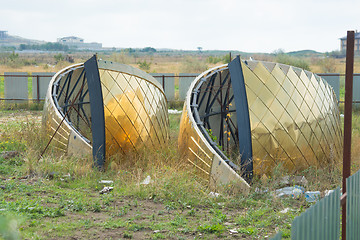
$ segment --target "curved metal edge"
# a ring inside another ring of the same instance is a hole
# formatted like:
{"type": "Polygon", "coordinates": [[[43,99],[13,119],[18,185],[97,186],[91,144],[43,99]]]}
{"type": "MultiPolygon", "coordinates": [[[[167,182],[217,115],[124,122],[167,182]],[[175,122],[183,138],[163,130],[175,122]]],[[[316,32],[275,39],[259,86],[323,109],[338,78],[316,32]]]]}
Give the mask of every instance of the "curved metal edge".
{"type": "Polygon", "coordinates": [[[104,166],[105,160],[105,125],[104,108],[102,92],[101,84],[98,67],[96,55],[85,62],[84,65],[89,92],[90,104],[92,137],[93,157],[94,162],[101,170],[104,166]]]}
{"type": "Polygon", "coordinates": [[[216,190],[216,186],[227,184],[233,182],[241,185],[242,190],[245,194],[249,192],[250,186],[244,179],[231,168],[225,161],[215,150],[206,139],[197,125],[193,115],[191,113],[191,94],[195,86],[203,77],[208,75],[212,72],[228,66],[228,64],[225,64],[212,68],[204,72],[194,79],[190,86],[186,96],[185,102],[185,106],[184,106],[189,114],[188,115],[190,121],[192,126],[200,138],[206,146],[214,155],[212,161],[211,171],[209,179],[210,182],[209,187],[216,190]]]}
{"type": "Polygon", "coordinates": [[[167,101],[166,96],[164,90],[162,86],[154,77],[147,73],[137,68],[133,67],[129,65],[122,64],[115,62],[102,60],[98,60],[98,67],[101,69],[111,70],[136,76],[145,80],[149,82],[159,89],[165,97],[167,101]]]}
{"type": "MultiPolygon", "coordinates": [[[[66,120],[62,123],[66,129],[70,132],[67,141],[67,150],[66,150],[69,155],[73,155],[81,157],[85,157],[89,156],[92,151],[92,147],[83,137],[79,132],[75,129],[66,120]],[[83,151],[79,151],[80,148],[83,151]]],[[[71,69],[79,67],[83,65],[83,63],[78,63],[64,68],[56,73],[52,78],[49,83],[47,92],[46,97],[48,104],[44,104],[43,117],[43,124],[46,124],[45,120],[46,121],[50,114],[48,111],[48,107],[53,108],[56,117],[59,121],[64,117],[57,108],[53,99],[53,86],[60,76],[68,71],[72,70],[71,69]]]]}
{"type": "Polygon", "coordinates": [[[241,61],[238,55],[234,60],[230,62],[228,66],[231,78],[231,81],[234,94],[236,109],[237,120],[239,141],[239,151],[241,158],[241,166],[243,171],[244,171],[243,175],[247,180],[251,181],[253,174],[253,161],[252,144],[251,129],[249,111],[245,83],[242,68],[241,61]]]}

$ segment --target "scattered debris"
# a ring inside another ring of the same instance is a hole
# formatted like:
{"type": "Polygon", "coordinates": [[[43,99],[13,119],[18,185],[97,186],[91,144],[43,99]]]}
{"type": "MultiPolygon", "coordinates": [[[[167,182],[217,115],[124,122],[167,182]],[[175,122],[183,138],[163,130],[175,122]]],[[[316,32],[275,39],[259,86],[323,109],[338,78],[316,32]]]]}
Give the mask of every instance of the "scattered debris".
{"type": "Polygon", "coordinates": [[[168,113],[171,114],[179,114],[183,112],[175,109],[168,109],[168,113]]]}
{"type": "Polygon", "coordinates": [[[111,192],[113,189],[113,187],[105,187],[98,193],[103,194],[105,194],[111,192]]]}
{"type": "Polygon", "coordinates": [[[294,185],[307,186],[308,182],[306,178],[303,176],[285,176],[281,178],[279,182],[280,186],[285,186],[294,185]]]}
{"type": "Polygon", "coordinates": [[[0,189],[5,190],[6,187],[4,186],[0,186],[0,189]]]}
{"type": "Polygon", "coordinates": [[[231,229],[229,230],[230,234],[237,234],[239,232],[235,229],[231,229]]]}
{"type": "Polygon", "coordinates": [[[68,178],[72,177],[71,176],[69,172],[68,174],[63,175],[63,177],[68,178]]]}
{"type": "Polygon", "coordinates": [[[99,183],[106,184],[112,184],[115,183],[111,180],[100,180],[99,183]]]}
{"type": "Polygon", "coordinates": [[[161,231],[159,230],[154,230],[153,233],[159,233],[161,231]]]}
{"type": "Polygon", "coordinates": [[[268,192],[268,188],[266,188],[263,190],[262,190],[259,188],[255,188],[255,192],[258,193],[267,193],[268,192]]]}
{"type": "Polygon", "coordinates": [[[325,197],[332,193],[334,190],[326,190],[325,189],[324,194],[325,197]]]}
{"type": "Polygon", "coordinates": [[[290,196],[294,198],[298,198],[300,195],[304,193],[305,189],[303,187],[295,185],[294,187],[287,187],[275,190],[276,196],[279,197],[286,196],[290,196]]]}
{"type": "Polygon", "coordinates": [[[26,175],[22,177],[17,178],[20,180],[28,179],[31,178],[31,175],[26,175]]]}
{"type": "Polygon", "coordinates": [[[14,158],[20,155],[20,152],[18,151],[4,151],[0,153],[0,157],[4,158],[5,159],[9,159],[14,158]]]}
{"type": "Polygon", "coordinates": [[[209,195],[209,197],[214,198],[216,198],[220,196],[220,194],[215,192],[211,192],[207,195],[209,195]]]}
{"type": "Polygon", "coordinates": [[[285,214],[286,213],[290,211],[288,210],[292,210],[290,208],[286,208],[281,211],[279,212],[285,214]]]}
{"type": "Polygon", "coordinates": [[[319,200],[320,198],[320,191],[306,191],[305,193],[305,197],[307,202],[315,202],[319,200]]]}
{"type": "Polygon", "coordinates": [[[144,185],[148,185],[148,184],[152,183],[152,181],[150,175],[148,175],[140,184],[144,185]]]}

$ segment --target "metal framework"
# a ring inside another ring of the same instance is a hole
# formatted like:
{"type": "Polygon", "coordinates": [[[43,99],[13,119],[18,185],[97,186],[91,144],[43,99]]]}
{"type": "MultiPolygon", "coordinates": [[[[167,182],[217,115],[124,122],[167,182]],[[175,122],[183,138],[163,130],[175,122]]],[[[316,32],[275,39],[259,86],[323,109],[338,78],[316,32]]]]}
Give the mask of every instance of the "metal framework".
{"type": "Polygon", "coordinates": [[[92,144],[93,157],[97,166],[101,168],[104,166],[105,156],[105,136],[104,109],[103,107],[101,85],[96,56],[94,56],[84,63],[83,67],[79,67],[73,68],[61,75],[54,84],[53,91],[53,97],[54,103],[60,113],[73,128],[76,131],[83,137],[85,141],[92,144]],[[73,98],[76,94],[77,98],[73,98]]]}
{"type": "Polygon", "coordinates": [[[52,94],[54,103],[58,110],[60,114],[64,117],[66,112],[68,112],[70,106],[72,105],[76,106],[69,110],[69,112],[66,117],[67,122],[82,136],[89,144],[91,141],[91,113],[87,110],[90,106],[90,101],[84,99],[89,99],[89,91],[88,87],[85,73],[85,69],[74,68],[63,74],[54,84],[53,87],[53,94],[52,94]],[[81,71],[79,76],[73,79],[73,74],[75,70],[81,71]],[[80,91],[80,94],[78,98],[74,100],[74,96],[80,91]],[[75,112],[71,112],[73,108],[75,112]],[[83,128],[85,124],[87,128],[83,128]]]}
{"type": "Polygon", "coordinates": [[[201,79],[192,91],[191,100],[191,109],[196,123],[200,130],[207,140],[215,150],[231,168],[238,172],[241,172],[244,178],[251,180],[253,173],[251,137],[250,124],[245,85],[241,69],[240,59],[236,58],[228,67],[215,70],[201,79]],[[240,167],[228,158],[233,154],[234,149],[238,149],[237,156],[240,152],[240,167]],[[212,131],[216,128],[216,132],[212,131]]]}
{"type": "MultiPolygon", "coordinates": [[[[197,77],[190,86],[184,105],[184,110],[180,124],[179,147],[186,160],[197,169],[196,174],[207,181],[212,185],[219,183],[226,184],[231,181],[251,180],[253,175],[269,174],[277,164],[281,164],[290,171],[298,169],[304,169],[309,166],[315,166],[320,167],[333,162],[337,162],[341,153],[341,136],[340,119],[336,98],[330,86],[315,74],[291,66],[274,63],[254,61],[241,61],[236,57],[231,63],[210,69],[197,77]]],[[[246,190],[246,184],[242,184],[246,190]]]]}
{"type": "Polygon", "coordinates": [[[50,82],[45,101],[43,121],[50,139],[49,143],[53,140],[58,148],[70,154],[82,157],[88,157],[92,155],[95,165],[101,169],[104,168],[106,158],[118,153],[126,154],[130,151],[138,151],[146,147],[154,148],[167,143],[169,126],[166,98],[161,86],[154,78],[142,71],[127,65],[97,59],[95,55],[84,63],[72,65],[55,74],[50,82]]]}

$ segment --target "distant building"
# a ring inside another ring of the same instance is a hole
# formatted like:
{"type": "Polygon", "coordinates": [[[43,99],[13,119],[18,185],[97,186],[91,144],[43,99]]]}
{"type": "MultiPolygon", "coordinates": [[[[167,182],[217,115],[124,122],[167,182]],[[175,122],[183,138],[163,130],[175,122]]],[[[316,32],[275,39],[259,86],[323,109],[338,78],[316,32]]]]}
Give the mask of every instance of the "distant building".
{"type": "MultiPolygon", "coordinates": [[[[355,33],[355,37],[354,50],[355,54],[360,54],[360,32],[356,31],[355,33]]],[[[344,36],[346,37],[340,38],[341,44],[340,48],[341,52],[346,52],[346,48],[347,36],[344,36]]]]}
{"type": "Polygon", "coordinates": [[[67,45],[71,48],[84,49],[97,50],[102,49],[102,43],[98,43],[94,42],[90,43],[86,43],[85,44],[84,39],[78,37],[72,36],[68,36],[70,37],[65,37],[59,38],[58,37],[57,42],[62,44],[67,45]]]}
{"type": "Polygon", "coordinates": [[[6,39],[8,36],[7,31],[1,31],[0,29],[0,39],[6,39]]]}
{"type": "Polygon", "coordinates": [[[72,36],[68,36],[70,37],[65,37],[59,38],[58,37],[57,42],[64,44],[71,44],[84,43],[84,39],[78,37],[72,36]]]}

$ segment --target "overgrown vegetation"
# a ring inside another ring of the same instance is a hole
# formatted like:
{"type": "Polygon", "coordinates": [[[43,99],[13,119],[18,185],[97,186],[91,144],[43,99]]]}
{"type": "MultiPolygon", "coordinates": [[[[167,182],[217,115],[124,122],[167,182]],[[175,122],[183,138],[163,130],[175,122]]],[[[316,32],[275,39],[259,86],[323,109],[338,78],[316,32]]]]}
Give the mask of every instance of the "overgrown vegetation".
{"type": "Polygon", "coordinates": [[[200,73],[208,69],[208,65],[202,61],[200,61],[196,59],[193,57],[186,57],[184,61],[181,64],[180,71],[184,73],[200,73]]]}
{"type": "Polygon", "coordinates": [[[298,67],[302,69],[310,71],[311,70],[308,62],[304,59],[296,57],[291,56],[285,53],[280,53],[282,52],[278,53],[277,52],[275,60],[276,62],[292,66],[298,67]]]}
{"type": "Polygon", "coordinates": [[[60,43],[55,43],[47,42],[49,43],[41,44],[20,44],[19,49],[20,51],[27,50],[34,50],[51,51],[68,51],[69,49],[69,47],[60,43]]]}
{"type": "MultiPolygon", "coordinates": [[[[133,48],[117,49],[112,49],[99,52],[98,57],[105,60],[131,65],[138,68],[142,68],[146,71],[150,72],[165,73],[199,73],[215,66],[230,62],[230,53],[226,51],[200,51],[162,50],[157,50],[151,47],[137,49],[133,48]]],[[[46,52],[17,51],[13,48],[2,48],[0,51],[0,66],[1,72],[19,70],[28,72],[57,71],[70,64],[66,61],[68,56],[76,63],[83,62],[90,58],[95,53],[88,51],[66,50],[58,51],[55,55],[52,51],[46,52]]],[[[236,56],[240,54],[242,59],[250,59],[277,62],[288,64],[318,73],[328,72],[345,73],[345,61],[334,53],[319,53],[310,50],[286,53],[280,49],[271,54],[263,53],[259,53],[255,54],[236,51],[231,52],[232,59],[236,56]]],[[[354,66],[355,72],[360,72],[360,62],[358,57],[356,57],[354,66]]]]}
{"type": "MultiPolygon", "coordinates": [[[[41,239],[78,238],[83,239],[100,238],[153,239],[186,239],[190,238],[223,239],[237,237],[243,239],[268,238],[278,231],[282,231],[285,239],[290,237],[291,221],[311,205],[302,197],[296,200],[290,197],[280,198],[274,196],[273,191],[279,187],[279,181],[286,173],[280,164],[269,179],[254,179],[251,192],[247,196],[233,190],[233,186],[225,187],[218,197],[211,197],[210,190],[199,183],[189,167],[180,160],[177,148],[177,136],[179,129],[180,114],[170,115],[170,124],[171,132],[168,146],[158,150],[147,150],[143,152],[133,153],[126,156],[119,155],[112,157],[105,172],[101,172],[92,167],[92,160],[71,157],[51,147],[42,158],[38,157],[49,139],[41,131],[40,116],[42,112],[32,112],[20,110],[0,110],[0,152],[9,151],[16,151],[20,154],[10,158],[0,157],[0,171],[1,183],[0,208],[4,217],[0,221],[5,222],[0,232],[3,236],[12,235],[16,240],[17,236],[27,239],[41,239]],[[106,186],[114,187],[113,191],[106,194],[98,194],[106,186]],[[152,183],[146,185],[141,183],[149,175],[152,183]],[[101,183],[101,180],[112,180],[112,183],[101,183]],[[10,116],[13,120],[7,121],[10,116]],[[289,211],[280,212],[285,209],[289,211]]],[[[296,174],[305,176],[309,182],[308,190],[326,190],[339,185],[339,174],[329,175],[328,170],[309,169],[296,174]]]]}
{"type": "MultiPolygon", "coordinates": [[[[91,159],[82,159],[71,157],[51,147],[42,158],[38,157],[49,139],[41,132],[40,111],[25,111],[21,109],[41,110],[42,104],[15,103],[10,105],[0,105],[0,153],[7,151],[16,151],[20,154],[10,158],[0,155],[0,208],[2,213],[0,219],[0,234],[5,238],[16,239],[20,236],[25,239],[58,239],[69,238],[90,239],[94,238],[157,239],[187,239],[191,238],[222,239],[237,237],[243,239],[265,239],[282,230],[284,239],[290,238],[291,221],[310,206],[303,197],[296,199],[275,197],[273,193],[280,186],[279,181],[286,173],[280,164],[269,178],[255,178],[249,195],[245,196],[234,190],[234,186],[225,187],[218,197],[211,197],[210,190],[200,184],[187,165],[180,161],[177,143],[180,115],[170,115],[171,137],[166,148],[155,150],[149,150],[125,156],[114,156],[108,164],[106,172],[100,172],[92,167],[91,159]],[[114,187],[113,191],[106,194],[98,194],[106,186],[114,187]],[[152,181],[149,185],[140,184],[148,175],[152,181]],[[102,180],[113,180],[110,184],[99,183],[102,180]],[[289,210],[282,213],[285,208],[289,210]]],[[[216,64],[221,64],[227,59],[218,55],[211,57],[201,56],[173,57],[154,54],[150,62],[148,56],[138,56],[141,52],[128,49],[123,51],[104,54],[102,58],[139,67],[138,63],[145,62],[151,71],[166,72],[184,72],[199,73],[216,64]]],[[[323,190],[335,188],[340,185],[340,174],[330,167],[325,169],[310,168],[295,174],[305,176],[309,182],[307,190],[323,190]]],[[[21,53],[9,52],[0,54],[0,65],[8,67],[25,66],[23,61],[50,62],[61,60],[56,67],[60,67],[62,54],[24,58],[21,53]]],[[[329,72],[336,71],[340,72],[341,60],[329,57],[321,60],[304,58],[311,68],[329,72]]],[[[356,147],[360,139],[360,113],[355,111],[353,122],[353,172],[358,171],[360,164],[360,150],[356,147]]],[[[254,60],[275,60],[278,56],[256,56],[254,60]]],[[[170,103],[171,108],[182,109],[182,102],[174,101],[170,103]]],[[[76,57],[77,62],[85,60],[89,57],[89,53],[76,57]]],[[[303,58],[291,56],[284,57],[286,61],[303,58]]],[[[360,62],[356,60],[355,65],[360,66],[360,62]]]]}

